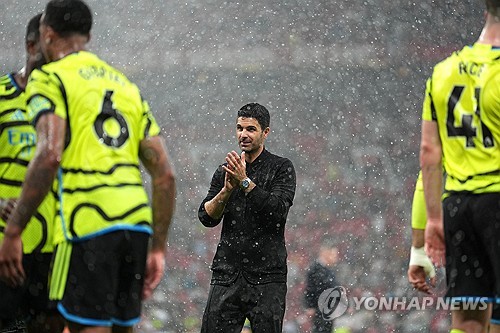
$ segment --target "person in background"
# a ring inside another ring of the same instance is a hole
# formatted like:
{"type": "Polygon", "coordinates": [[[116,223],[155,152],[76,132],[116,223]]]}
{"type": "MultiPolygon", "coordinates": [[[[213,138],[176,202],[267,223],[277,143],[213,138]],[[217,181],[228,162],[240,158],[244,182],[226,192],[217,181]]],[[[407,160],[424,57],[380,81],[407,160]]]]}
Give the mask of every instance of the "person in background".
{"type": "Polygon", "coordinates": [[[422,132],[420,152],[420,162],[422,171],[427,221],[425,229],[425,241],[429,255],[435,264],[442,263],[445,255],[446,278],[448,290],[446,296],[464,305],[452,310],[451,332],[477,333],[486,331],[490,325],[490,332],[498,332],[500,327],[496,319],[491,317],[492,304],[500,302],[500,241],[500,128],[490,120],[499,115],[500,110],[494,102],[499,89],[494,84],[487,88],[485,83],[497,80],[498,74],[491,70],[497,67],[500,56],[500,0],[486,0],[485,24],[477,42],[471,46],[466,46],[435,66],[432,75],[427,82],[422,115],[422,132]],[[463,301],[487,301],[488,307],[468,307],[463,301]],[[443,196],[443,166],[446,177],[443,196]]]}
{"type": "Polygon", "coordinates": [[[339,259],[339,254],[338,249],[331,239],[325,238],[320,245],[319,252],[317,258],[312,262],[307,271],[304,298],[307,316],[312,318],[312,333],[325,332],[331,333],[333,328],[333,321],[324,319],[321,310],[318,305],[318,300],[320,296],[325,290],[338,286],[333,268],[339,259]]]}
{"type": "MultiPolygon", "coordinates": [[[[20,332],[25,332],[21,327],[25,325],[27,332],[47,333],[62,332],[64,325],[64,321],[57,310],[55,302],[49,301],[48,288],[49,269],[53,250],[53,225],[55,218],[55,197],[50,192],[28,223],[26,228],[22,234],[22,265],[25,275],[21,285],[15,286],[8,281],[0,282],[0,331],[5,330],[15,332],[17,327],[20,332]]],[[[36,141],[36,133],[34,128],[30,123],[26,109],[27,96],[25,90],[30,73],[45,62],[39,46],[39,24],[42,13],[30,18],[26,29],[25,44],[27,57],[25,67],[17,73],[8,74],[0,78],[0,155],[0,244],[3,243],[5,225],[16,204],[26,173],[28,164],[34,156],[36,141]]]]}
{"type": "Polygon", "coordinates": [[[277,333],[282,331],[285,306],[287,272],[285,240],[284,233],[289,210],[293,203],[296,185],[295,168],[289,159],[275,155],[266,149],[264,143],[270,132],[270,112],[263,106],[257,103],[250,103],[243,106],[237,113],[236,126],[236,136],[241,155],[233,151],[228,153],[223,164],[214,173],[208,193],[199,207],[198,218],[205,227],[215,227],[222,221],[221,237],[212,265],[212,277],[208,300],[203,317],[202,332],[241,332],[246,317],[250,320],[252,331],[256,333],[277,333]]]}
{"type": "Polygon", "coordinates": [[[21,234],[29,220],[49,191],[56,177],[59,215],[54,237],[56,246],[50,284],[50,298],[58,301],[58,309],[66,320],[70,332],[131,332],[140,319],[142,300],[150,296],[163,275],[167,236],[175,205],[175,177],[159,127],[136,86],[123,74],[84,48],[90,38],[92,16],[90,8],[81,0],[51,0],[47,4],[40,22],[40,44],[47,64],[32,72],[27,88],[28,111],[35,125],[38,141],[34,158],[30,162],[19,200],[7,223],[4,241],[0,249],[0,276],[16,286],[20,284],[26,276],[21,264],[21,234]],[[151,176],[152,192],[152,208],[143,184],[140,168],[140,161],[151,176]]]}

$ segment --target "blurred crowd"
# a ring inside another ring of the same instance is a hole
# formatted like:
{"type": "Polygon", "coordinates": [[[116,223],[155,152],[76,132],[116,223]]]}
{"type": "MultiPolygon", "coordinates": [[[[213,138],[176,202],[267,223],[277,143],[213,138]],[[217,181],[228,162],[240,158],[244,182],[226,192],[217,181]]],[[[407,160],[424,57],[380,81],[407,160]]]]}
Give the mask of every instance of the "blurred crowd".
{"type": "MultiPolygon", "coordinates": [[[[318,241],[325,236],[335,239],[339,244],[341,259],[337,269],[340,283],[348,290],[349,295],[414,296],[406,278],[409,246],[411,199],[418,169],[419,107],[408,110],[390,110],[390,101],[394,96],[375,96],[363,87],[352,87],[352,93],[367,100],[356,99],[350,94],[342,94],[343,89],[349,90],[349,83],[336,81],[334,90],[330,84],[339,73],[334,71],[318,73],[311,69],[306,73],[294,74],[295,68],[283,68],[263,73],[226,73],[219,71],[202,71],[202,81],[182,84],[178,90],[186,104],[195,103],[189,97],[197,95],[199,106],[176,107],[179,111],[171,111],[172,120],[162,122],[180,178],[177,213],[170,240],[166,275],[153,300],[147,303],[142,329],[152,328],[150,332],[198,332],[208,293],[211,263],[221,229],[206,229],[197,221],[197,209],[208,188],[212,174],[227,152],[237,148],[234,137],[235,113],[238,107],[253,99],[270,106],[272,120],[267,149],[292,159],[297,171],[298,185],[295,201],[289,216],[286,236],[289,268],[287,307],[285,332],[308,332],[309,322],[304,313],[303,293],[306,268],[315,257],[318,241]],[[220,77],[224,77],[228,86],[241,84],[244,96],[230,96],[230,92],[219,91],[216,96],[199,94],[206,82],[218,82],[220,77]],[[210,103],[217,104],[226,99],[229,106],[208,107],[210,103]],[[397,115],[404,111],[408,116],[397,115]],[[202,102],[207,97],[214,100],[202,102]]],[[[435,314],[430,311],[420,313],[358,312],[353,311],[339,319],[338,323],[356,332],[424,332],[422,323],[437,318],[434,325],[445,324],[442,314],[435,314]]],[[[352,74],[368,85],[383,74],[380,70],[360,69],[352,74]]],[[[194,71],[190,70],[186,77],[195,77],[194,71]]]]}
{"type": "MultiPolygon", "coordinates": [[[[166,276],[150,301],[146,302],[139,332],[198,332],[209,288],[210,266],[221,228],[205,229],[197,220],[198,206],[205,195],[213,172],[228,151],[236,149],[235,122],[237,109],[248,102],[259,102],[271,110],[271,128],[266,147],[274,153],[290,158],[296,167],[298,184],[294,205],[291,209],[286,232],[289,269],[285,333],[307,332],[310,326],[304,312],[303,292],[306,269],[315,256],[319,238],[330,237],[338,242],[341,256],[337,279],[347,290],[349,296],[415,296],[406,279],[409,252],[411,199],[419,166],[420,113],[425,83],[433,65],[456,49],[474,42],[480,34],[482,1],[292,0],[261,0],[245,2],[205,0],[132,2],[128,0],[112,2],[88,0],[96,15],[91,49],[127,73],[141,88],[163,130],[178,177],[178,206],[169,239],[166,276]]],[[[355,311],[351,305],[347,313],[336,320],[336,326],[346,328],[345,332],[444,332],[449,317],[445,311],[355,311]]],[[[24,24],[34,11],[44,6],[38,1],[15,2],[8,0],[0,4],[3,14],[0,39],[5,48],[19,53],[1,52],[0,61],[4,72],[13,71],[22,63],[24,24]]]]}

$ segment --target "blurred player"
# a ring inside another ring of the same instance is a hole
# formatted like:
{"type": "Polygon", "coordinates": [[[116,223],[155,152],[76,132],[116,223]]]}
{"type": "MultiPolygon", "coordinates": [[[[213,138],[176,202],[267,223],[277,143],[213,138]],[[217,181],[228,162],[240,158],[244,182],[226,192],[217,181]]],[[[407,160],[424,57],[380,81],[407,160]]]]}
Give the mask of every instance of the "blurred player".
{"type": "MultiPolygon", "coordinates": [[[[452,310],[452,332],[486,332],[490,322],[492,305],[500,301],[500,241],[500,127],[491,125],[485,116],[485,109],[498,113],[500,109],[493,110],[481,100],[491,69],[500,59],[500,0],[486,0],[486,22],[478,41],[472,46],[467,46],[435,66],[432,76],[427,82],[423,113],[421,149],[420,155],[427,215],[425,239],[429,255],[435,263],[439,263],[446,252],[447,296],[454,301],[487,301],[488,308],[463,306],[456,310],[452,310]],[[446,173],[445,195],[442,201],[443,167],[446,173]]],[[[499,330],[498,321],[493,317],[490,331],[495,332],[499,330]]]]}
{"type": "Polygon", "coordinates": [[[304,300],[307,316],[312,319],[312,333],[324,332],[331,333],[334,326],[333,320],[325,320],[322,310],[318,304],[320,296],[324,291],[330,288],[334,288],[339,285],[336,278],[334,267],[339,260],[339,253],[336,244],[330,238],[326,238],[321,241],[317,258],[308,266],[306,277],[304,295],[304,300]]]}
{"type": "Polygon", "coordinates": [[[59,214],[54,237],[56,248],[50,284],[50,298],[59,300],[58,309],[67,321],[70,332],[133,332],[133,327],[140,319],[142,299],[148,297],[159,283],[164,271],[166,240],[175,205],[175,180],[160,129],[136,86],[121,73],[84,48],[90,38],[92,15],[88,6],[81,0],[53,0],[48,2],[40,22],[40,40],[42,51],[48,63],[31,74],[27,90],[28,98],[28,111],[33,118],[39,140],[34,158],[30,163],[19,201],[8,222],[5,232],[8,236],[0,249],[0,275],[17,285],[24,275],[20,262],[20,235],[30,217],[48,192],[57,174],[59,214]],[[152,177],[152,210],[141,178],[140,161],[152,177]]]}
{"type": "MultiPolygon", "coordinates": [[[[28,332],[62,332],[64,321],[57,311],[55,303],[49,301],[47,288],[50,262],[52,257],[53,245],[53,226],[55,211],[55,197],[50,193],[28,224],[22,235],[23,251],[22,265],[24,272],[20,286],[16,286],[8,281],[0,283],[0,330],[9,328],[14,331],[13,327],[21,320],[25,321],[28,332]]],[[[3,243],[5,222],[12,211],[21,192],[21,187],[25,177],[28,164],[33,157],[35,151],[36,137],[35,129],[30,124],[26,110],[26,98],[25,89],[29,75],[34,68],[42,65],[44,61],[39,44],[39,23],[41,14],[34,16],[29,22],[26,31],[25,43],[27,54],[26,66],[19,72],[14,74],[8,74],[0,78],[0,125],[2,129],[0,136],[0,242],[3,243]]]]}

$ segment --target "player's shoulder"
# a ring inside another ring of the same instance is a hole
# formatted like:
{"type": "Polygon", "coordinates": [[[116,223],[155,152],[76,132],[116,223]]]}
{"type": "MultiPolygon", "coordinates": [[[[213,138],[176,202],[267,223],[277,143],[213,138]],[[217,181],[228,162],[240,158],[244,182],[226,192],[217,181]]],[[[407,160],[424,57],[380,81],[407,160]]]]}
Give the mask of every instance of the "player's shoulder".
{"type": "Polygon", "coordinates": [[[13,74],[6,74],[0,77],[0,100],[6,99],[10,99],[14,98],[18,96],[22,93],[22,91],[17,85],[13,77],[13,74]]]}
{"type": "Polygon", "coordinates": [[[500,60],[497,60],[489,65],[484,74],[484,78],[483,87],[480,92],[481,116],[482,121],[491,129],[499,128],[500,122],[500,116],[498,110],[500,110],[500,60]]]}
{"type": "Polygon", "coordinates": [[[78,55],[79,59],[76,57],[70,60],[77,63],[79,67],[78,72],[81,77],[85,79],[102,78],[119,84],[128,87],[128,89],[134,89],[138,91],[138,87],[120,70],[92,52],[82,51],[78,55]]]}
{"type": "Polygon", "coordinates": [[[457,50],[453,52],[445,58],[441,60],[434,65],[433,72],[434,75],[440,75],[444,72],[445,73],[449,73],[451,68],[456,67],[459,62],[463,59],[464,51],[464,49],[460,49],[462,50],[457,50]]]}
{"type": "Polygon", "coordinates": [[[12,84],[12,74],[5,74],[1,76],[0,77],[0,85],[5,86],[11,84],[12,84]]]}
{"type": "Polygon", "coordinates": [[[30,74],[28,78],[26,89],[26,94],[31,95],[35,89],[37,92],[41,87],[45,88],[51,86],[51,85],[57,76],[55,75],[45,67],[45,65],[40,68],[34,69],[30,74]]]}

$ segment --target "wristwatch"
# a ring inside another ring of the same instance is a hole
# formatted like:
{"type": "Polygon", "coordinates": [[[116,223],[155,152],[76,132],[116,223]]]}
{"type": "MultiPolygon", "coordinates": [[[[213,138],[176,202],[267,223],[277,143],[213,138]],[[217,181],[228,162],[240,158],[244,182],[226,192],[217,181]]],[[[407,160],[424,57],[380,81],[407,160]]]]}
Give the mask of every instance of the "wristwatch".
{"type": "Polygon", "coordinates": [[[244,190],[246,190],[250,185],[251,179],[247,177],[248,178],[243,179],[243,181],[241,183],[240,187],[244,190]]]}

